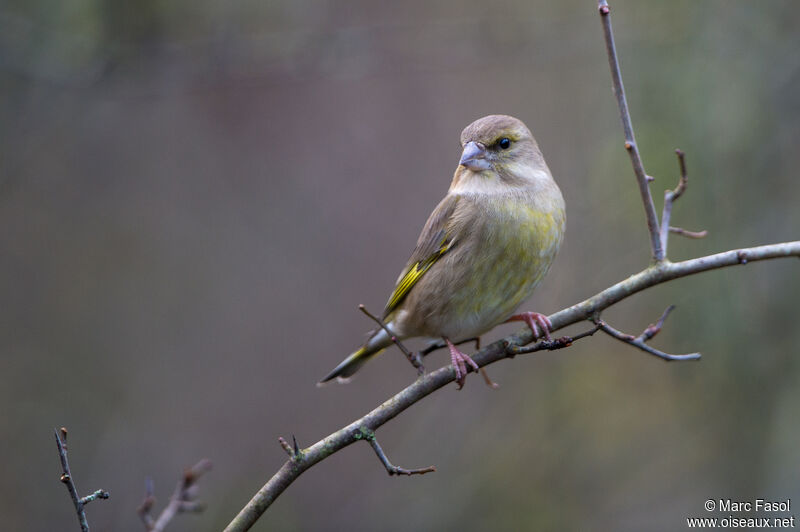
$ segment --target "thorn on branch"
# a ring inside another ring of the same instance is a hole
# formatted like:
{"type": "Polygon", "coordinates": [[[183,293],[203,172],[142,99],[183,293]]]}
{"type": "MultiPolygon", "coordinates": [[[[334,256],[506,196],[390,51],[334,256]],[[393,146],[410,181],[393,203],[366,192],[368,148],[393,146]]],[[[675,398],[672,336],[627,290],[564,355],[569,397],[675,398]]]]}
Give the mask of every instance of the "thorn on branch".
{"type": "Polygon", "coordinates": [[[89,532],[89,527],[84,508],[86,504],[98,499],[107,499],[111,496],[106,490],[98,490],[84,497],[79,497],[78,492],[70,471],[67,454],[67,437],[68,431],[64,426],[59,429],[54,429],[54,434],[56,439],[62,470],[60,481],[66,485],[73,503],[81,528],[82,532],[89,532]]]}
{"type": "Polygon", "coordinates": [[[418,375],[424,374],[424,368],[421,362],[422,357],[418,354],[414,354],[406,348],[394,334],[388,328],[383,321],[368,311],[364,305],[360,304],[358,308],[367,316],[374,321],[388,334],[392,341],[403,353],[412,365],[417,371],[418,375]]]}
{"type": "Polygon", "coordinates": [[[489,387],[493,389],[497,389],[501,386],[498,383],[492,380],[485,368],[481,367],[479,371],[484,380],[485,384],[489,387]]]}
{"type": "MultiPolygon", "coordinates": [[[[497,382],[493,381],[484,367],[480,367],[479,371],[484,380],[485,384],[489,387],[493,389],[497,389],[501,386],[497,382]]],[[[481,341],[480,337],[477,337],[469,339],[454,345],[460,345],[460,343],[464,343],[474,341],[475,347],[476,352],[480,351],[481,347],[481,341]]]]}
{"type": "Polygon", "coordinates": [[[292,435],[292,439],[293,443],[291,445],[282,437],[278,438],[279,443],[284,450],[289,456],[291,460],[295,461],[302,458],[302,453],[300,449],[296,439],[294,435],[292,435]]]}
{"type": "Polygon", "coordinates": [[[137,510],[147,532],[162,532],[169,523],[178,513],[201,512],[205,509],[205,504],[196,501],[197,491],[197,483],[201,476],[211,469],[212,465],[209,459],[202,459],[193,466],[185,470],[175,489],[168,504],[156,519],[152,518],[151,511],[155,503],[153,484],[152,479],[146,479],[145,498],[137,510]]]}
{"type": "Polygon", "coordinates": [[[676,355],[664,352],[649,346],[646,342],[660,331],[666,318],[674,308],[673,304],[664,311],[660,318],[656,323],[649,326],[637,337],[622,332],[610,326],[598,317],[593,317],[592,319],[598,328],[613,338],[633,346],[647,353],[658,357],[667,361],[675,361],[696,360],[701,358],[701,353],[693,353],[676,355]]]}
{"type": "Polygon", "coordinates": [[[397,475],[404,475],[408,476],[415,475],[421,475],[427,473],[436,471],[435,465],[423,468],[413,469],[407,469],[391,464],[378,442],[374,433],[375,432],[362,426],[357,432],[355,436],[358,439],[366,439],[370,444],[373,449],[390,476],[397,475]]]}

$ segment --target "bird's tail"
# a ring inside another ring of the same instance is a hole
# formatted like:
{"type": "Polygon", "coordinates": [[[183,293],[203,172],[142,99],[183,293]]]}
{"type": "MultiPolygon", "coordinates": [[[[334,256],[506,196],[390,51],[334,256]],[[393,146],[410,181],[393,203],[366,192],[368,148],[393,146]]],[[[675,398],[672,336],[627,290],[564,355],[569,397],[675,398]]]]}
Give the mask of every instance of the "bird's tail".
{"type": "Polygon", "coordinates": [[[321,384],[336,378],[347,378],[355,374],[362,365],[370,359],[383,351],[386,347],[392,343],[391,337],[381,328],[376,333],[372,335],[365,345],[346,358],[318,383],[321,384]]]}

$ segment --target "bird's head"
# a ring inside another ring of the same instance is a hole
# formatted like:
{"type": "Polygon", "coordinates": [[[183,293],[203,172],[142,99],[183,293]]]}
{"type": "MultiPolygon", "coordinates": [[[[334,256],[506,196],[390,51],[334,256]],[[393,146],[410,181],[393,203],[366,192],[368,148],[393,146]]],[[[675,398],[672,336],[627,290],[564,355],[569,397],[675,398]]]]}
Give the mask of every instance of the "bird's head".
{"type": "Polygon", "coordinates": [[[475,121],[462,131],[460,139],[463,150],[456,174],[457,181],[470,180],[479,177],[492,181],[500,180],[507,185],[524,185],[543,171],[550,175],[535,139],[522,121],[508,115],[490,115],[475,121]],[[464,174],[480,174],[476,176],[464,174]]]}

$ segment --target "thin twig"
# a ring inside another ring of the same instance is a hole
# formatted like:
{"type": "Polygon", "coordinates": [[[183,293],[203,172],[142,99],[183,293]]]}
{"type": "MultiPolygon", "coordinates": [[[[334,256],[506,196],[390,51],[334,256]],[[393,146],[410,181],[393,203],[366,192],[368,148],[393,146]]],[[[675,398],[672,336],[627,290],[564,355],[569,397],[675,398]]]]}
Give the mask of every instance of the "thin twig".
{"type": "Polygon", "coordinates": [[[282,437],[278,438],[279,443],[284,450],[290,457],[293,461],[303,457],[300,450],[296,439],[294,435],[292,435],[293,444],[291,445],[282,437]]]}
{"type": "Polygon", "coordinates": [[[155,522],[151,514],[151,512],[156,500],[154,494],[154,483],[151,477],[147,477],[145,480],[145,497],[140,505],[137,509],[137,513],[145,526],[145,530],[150,531],[152,530],[155,522]]]}
{"type": "Polygon", "coordinates": [[[605,0],[601,0],[597,3],[603,28],[607,54],[612,77],[612,82],[622,123],[625,140],[625,147],[629,154],[642,199],[649,231],[652,257],[657,262],[665,259],[665,253],[659,233],[659,224],[649,186],[648,176],[645,171],[635,139],[617,55],[610,17],[610,8],[605,0]]]}
{"type": "Polygon", "coordinates": [[[707,236],[708,232],[707,230],[697,231],[690,231],[682,228],[670,226],[669,228],[669,232],[682,236],[693,239],[701,239],[707,236]]]}
{"type": "Polygon", "coordinates": [[[645,328],[638,338],[639,339],[645,342],[650,340],[658,334],[662,328],[665,321],[668,316],[676,307],[675,305],[669,305],[662,314],[655,324],[651,324],[645,328]]]}
{"type": "Polygon", "coordinates": [[[279,443],[286,453],[293,459],[297,456],[294,450],[290,445],[283,437],[279,437],[278,439],[279,443]]]}
{"type": "Polygon", "coordinates": [[[676,355],[667,353],[654,348],[649,345],[645,342],[655,336],[661,329],[665,320],[669,313],[675,308],[672,304],[664,312],[656,324],[651,324],[637,337],[622,332],[612,327],[598,317],[592,319],[598,328],[610,336],[625,343],[636,347],[643,351],[667,361],[676,361],[697,360],[701,358],[701,353],[695,353],[676,355]]]}
{"type": "Polygon", "coordinates": [[[507,346],[506,352],[510,358],[520,354],[526,354],[545,350],[550,351],[561,349],[571,346],[574,342],[580,339],[591,336],[601,328],[597,324],[594,328],[571,337],[565,336],[551,340],[542,339],[531,346],[524,347],[520,346],[507,346]]]}
{"type": "Polygon", "coordinates": [[[392,341],[403,353],[412,365],[416,368],[419,375],[424,374],[424,368],[420,360],[421,357],[417,356],[407,349],[395,335],[388,328],[381,319],[370,313],[363,304],[359,304],[359,309],[366,315],[375,322],[388,334],[392,341]]]}
{"type": "MultiPolygon", "coordinates": [[[[677,263],[665,261],[660,239],[658,224],[645,173],[634,140],[615,51],[606,1],[601,0],[599,4],[606,40],[607,50],[628,148],[642,195],[650,233],[651,248],[656,264],[612,286],[590,298],[550,316],[553,331],[595,316],[601,311],[633,294],[655,285],[678,278],[714,269],[761,260],[793,256],[800,257],[800,241],[790,242],[739,250],[733,250],[677,263]]],[[[334,453],[360,439],[354,435],[362,428],[373,431],[428,395],[452,382],[455,378],[452,366],[446,366],[423,376],[364,416],[305,449],[302,462],[287,461],[242,509],[226,528],[226,532],[247,531],[284,490],[305,471],[334,453]]],[[[471,357],[481,367],[508,357],[508,349],[526,345],[536,340],[528,327],[517,333],[491,344],[471,357]]]]}
{"type": "Polygon", "coordinates": [[[698,239],[707,236],[707,231],[694,232],[679,228],[670,226],[670,221],[673,204],[685,191],[688,185],[688,178],[686,169],[685,156],[684,152],[677,148],[675,152],[677,156],[680,170],[679,182],[676,188],[672,190],[666,190],[664,194],[664,202],[660,230],[660,238],[665,258],[667,253],[669,233],[673,233],[690,238],[698,239]]]}
{"type": "Polygon", "coordinates": [[[77,489],[71,474],[68,462],[66,441],[68,432],[66,428],[54,429],[62,468],[61,482],[66,485],[74,505],[82,532],[89,532],[89,527],[84,508],[86,504],[98,499],[108,499],[110,496],[108,492],[104,490],[97,490],[91,494],[81,498],[78,494],[77,489]]]}
{"type": "Polygon", "coordinates": [[[365,439],[371,446],[390,476],[397,475],[404,475],[408,476],[415,475],[421,475],[427,473],[436,471],[435,465],[423,468],[411,469],[407,469],[391,464],[388,458],[377,441],[374,431],[364,427],[360,427],[356,432],[354,436],[358,439],[365,439]]]}
{"type": "Polygon", "coordinates": [[[205,505],[196,501],[196,484],[200,477],[211,469],[211,462],[207,459],[202,459],[192,467],[184,471],[168,504],[157,518],[153,519],[150,513],[155,502],[152,482],[149,478],[146,482],[146,495],[144,500],[137,511],[148,532],[162,532],[173,518],[179,513],[190,512],[200,512],[205,509],[205,505]]]}
{"type": "MultiPolygon", "coordinates": [[[[448,365],[426,374],[367,414],[303,450],[303,459],[299,461],[288,460],[264,485],[241,510],[225,528],[225,532],[236,532],[248,530],[287,487],[291,485],[301,474],[321,461],[358,440],[353,434],[362,427],[375,430],[430,394],[454,381],[455,377],[452,366],[448,365]]],[[[763,260],[790,257],[800,257],[800,240],[737,250],[733,250],[676,263],[662,262],[629,277],[583,301],[549,316],[554,331],[584,320],[636,293],[656,285],[680,278],[711,270],[763,260]]],[[[526,326],[518,332],[485,347],[471,357],[480,367],[508,358],[507,348],[526,345],[534,341],[533,334],[526,326]]]]}

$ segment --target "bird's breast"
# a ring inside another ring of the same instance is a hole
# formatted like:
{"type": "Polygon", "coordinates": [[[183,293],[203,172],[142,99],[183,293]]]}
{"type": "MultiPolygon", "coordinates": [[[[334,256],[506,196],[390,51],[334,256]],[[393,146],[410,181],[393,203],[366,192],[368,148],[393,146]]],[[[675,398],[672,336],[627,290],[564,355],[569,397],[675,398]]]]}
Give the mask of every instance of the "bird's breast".
{"type": "Polygon", "coordinates": [[[438,271],[427,280],[437,284],[425,292],[438,294],[436,298],[420,303],[425,322],[426,333],[432,336],[446,336],[455,340],[480,335],[508,318],[523,301],[528,298],[549,269],[562,240],[565,222],[563,202],[557,189],[552,198],[539,196],[504,196],[476,198],[459,223],[463,224],[453,250],[444,256],[436,266],[438,271]]]}

